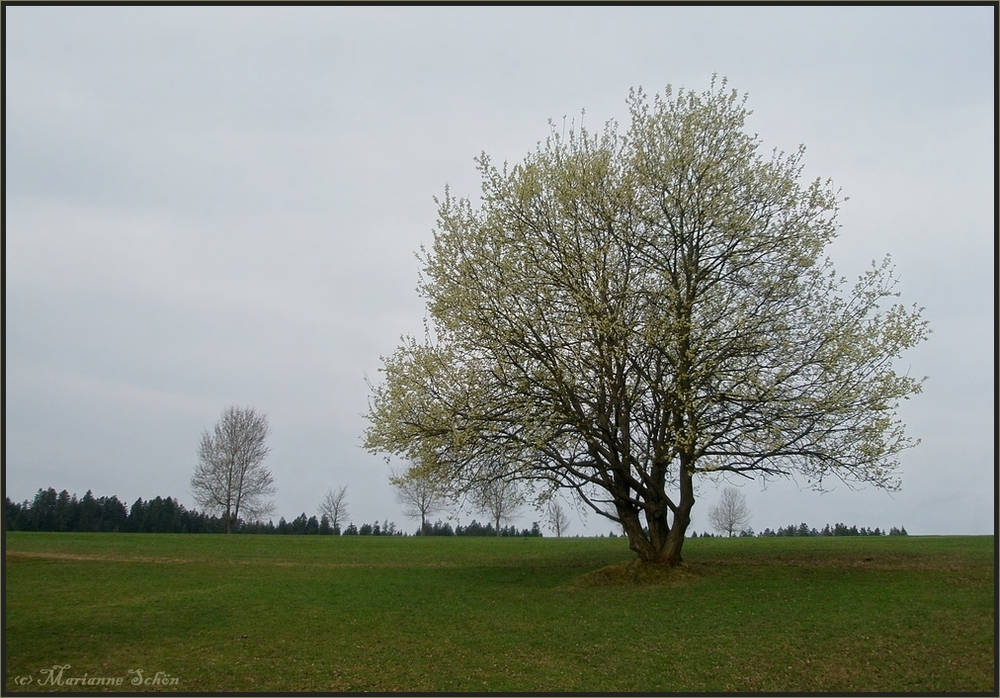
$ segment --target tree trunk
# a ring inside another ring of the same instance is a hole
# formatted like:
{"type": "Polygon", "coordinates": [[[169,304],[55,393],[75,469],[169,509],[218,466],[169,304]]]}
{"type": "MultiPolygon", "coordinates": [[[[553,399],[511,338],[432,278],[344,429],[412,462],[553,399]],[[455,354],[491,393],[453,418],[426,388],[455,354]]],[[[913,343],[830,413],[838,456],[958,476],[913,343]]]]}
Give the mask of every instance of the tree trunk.
{"type": "Polygon", "coordinates": [[[637,532],[634,526],[626,526],[625,531],[630,543],[630,548],[635,552],[642,563],[672,566],[676,566],[684,562],[681,554],[687,525],[674,525],[659,545],[654,544],[639,525],[637,532]]]}
{"type": "Polygon", "coordinates": [[[672,526],[668,519],[668,510],[665,506],[662,514],[654,516],[646,512],[650,525],[648,531],[642,526],[638,509],[627,505],[618,507],[618,511],[625,533],[629,539],[629,547],[635,552],[642,563],[672,566],[676,566],[684,562],[681,553],[687,529],[690,523],[690,514],[694,501],[692,474],[682,461],[680,483],[680,501],[674,512],[672,526]]]}

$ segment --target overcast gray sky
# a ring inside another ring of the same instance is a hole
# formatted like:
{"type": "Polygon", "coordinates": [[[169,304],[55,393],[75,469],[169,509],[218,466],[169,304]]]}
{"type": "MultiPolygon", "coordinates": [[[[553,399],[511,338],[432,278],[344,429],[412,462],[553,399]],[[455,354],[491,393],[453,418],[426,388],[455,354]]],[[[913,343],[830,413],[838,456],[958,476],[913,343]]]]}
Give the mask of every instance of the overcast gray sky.
{"type": "MultiPolygon", "coordinates": [[[[905,356],[903,369],[927,378],[924,392],[902,406],[901,416],[922,444],[902,455],[901,492],[839,488],[822,496],[791,482],[743,484],[757,531],[798,522],[906,528],[912,534],[982,534],[994,531],[995,7],[5,7],[5,487],[15,502],[49,487],[128,500],[171,495],[191,508],[190,480],[200,436],[229,404],[251,405],[267,414],[272,426],[270,465],[278,486],[276,518],[314,513],[325,490],[346,484],[353,521],[391,520],[412,530],[388,483],[386,463],[360,448],[370,380],[403,334],[422,334],[423,303],[415,291],[419,268],[413,252],[431,240],[437,195],[478,195],[473,158],[484,150],[496,161],[518,161],[565,116],[595,127],[612,118],[626,125],[629,87],[659,93],[667,84],[704,91],[715,72],[749,95],[750,125],[769,147],[792,150],[804,142],[808,177],[831,177],[850,199],[841,210],[842,233],[829,251],[839,271],[851,278],[888,252],[895,259],[904,302],[925,305],[932,338],[905,356]]],[[[703,481],[692,527],[700,532],[724,482],[703,481]]],[[[569,533],[608,533],[613,524],[592,514],[583,521],[574,514],[569,533]]],[[[527,509],[521,525],[543,517],[527,509]]]]}

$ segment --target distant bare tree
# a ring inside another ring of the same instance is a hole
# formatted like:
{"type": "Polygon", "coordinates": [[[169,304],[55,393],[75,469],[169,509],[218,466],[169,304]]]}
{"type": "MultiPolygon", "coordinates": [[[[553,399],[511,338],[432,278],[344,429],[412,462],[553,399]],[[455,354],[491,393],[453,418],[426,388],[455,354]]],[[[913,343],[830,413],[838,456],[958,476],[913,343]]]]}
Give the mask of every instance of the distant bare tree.
{"type": "Polygon", "coordinates": [[[251,408],[232,406],[224,410],[212,433],[204,431],[198,451],[199,462],[191,479],[192,492],[197,503],[207,511],[221,514],[225,520],[227,533],[232,533],[241,516],[248,521],[258,521],[274,511],[273,502],[268,498],[277,492],[272,475],[262,464],[270,449],[265,443],[270,431],[267,417],[251,408]]]}
{"type": "Polygon", "coordinates": [[[443,509],[446,503],[446,498],[441,489],[440,485],[423,472],[417,469],[411,469],[402,473],[394,471],[390,477],[391,484],[396,488],[398,499],[404,506],[404,514],[409,517],[420,519],[419,535],[424,535],[427,517],[443,509]]]}
{"type": "Polygon", "coordinates": [[[550,501],[547,508],[547,514],[549,525],[555,533],[557,537],[561,537],[567,529],[569,525],[569,518],[559,504],[554,501],[550,501]]]}
{"type": "Polygon", "coordinates": [[[490,516],[495,525],[496,535],[500,536],[501,523],[513,520],[517,515],[524,500],[517,482],[511,479],[494,478],[477,483],[470,491],[470,498],[474,507],[482,513],[490,516]]]}
{"type": "Polygon", "coordinates": [[[336,489],[331,488],[324,496],[320,503],[318,510],[320,517],[326,516],[331,528],[338,533],[340,529],[340,523],[347,520],[349,515],[346,499],[347,485],[336,489]]]}
{"type": "Polygon", "coordinates": [[[719,502],[709,511],[709,522],[718,532],[726,532],[730,537],[749,523],[751,515],[744,496],[734,488],[729,487],[724,490],[719,502]]]}

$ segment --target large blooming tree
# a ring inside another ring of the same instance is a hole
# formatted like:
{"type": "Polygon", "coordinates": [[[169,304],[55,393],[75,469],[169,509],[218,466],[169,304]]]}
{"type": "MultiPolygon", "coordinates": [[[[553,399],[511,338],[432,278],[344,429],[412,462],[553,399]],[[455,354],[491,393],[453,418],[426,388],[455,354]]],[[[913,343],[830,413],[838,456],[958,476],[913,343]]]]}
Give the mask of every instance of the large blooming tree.
{"type": "Polygon", "coordinates": [[[763,154],[759,138],[745,131],[746,100],[715,80],[707,93],[667,91],[651,100],[640,90],[630,93],[631,127],[622,135],[614,123],[595,134],[581,128],[564,137],[555,132],[520,164],[496,168],[484,154],[478,161],[483,186],[479,205],[444,194],[431,248],[423,251],[422,295],[427,299],[428,331],[422,340],[408,338],[383,364],[384,379],[372,389],[366,448],[409,459],[460,494],[491,480],[517,479],[572,492],[594,510],[620,524],[640,560],[677,565],[695,501],[694,478],[727,473],[753,477],[800,475],[820,488],[831,476],[852,484],[897,488],[898,453],[912,445],[895,413],[900,401],[919,391],[922,381],[898,372],[894,361],[928,332],[918,309],[893,302],[895,281],[888,257],[850,286],[836,275],[823,251],[836,235],[839,194],[827,181],[802,182],[802,152],[763,154]]]}

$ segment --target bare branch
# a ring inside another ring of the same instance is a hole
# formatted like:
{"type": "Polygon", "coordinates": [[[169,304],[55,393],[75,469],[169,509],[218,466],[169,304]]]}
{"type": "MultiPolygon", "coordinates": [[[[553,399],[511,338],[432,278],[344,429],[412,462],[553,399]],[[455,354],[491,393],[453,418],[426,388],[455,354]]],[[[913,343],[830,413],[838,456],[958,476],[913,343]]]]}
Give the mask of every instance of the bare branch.
{"type": "Polygon", "coordinates": [[[232,533],[241,518],[252,523],[274,512],[270,498],[276,491],[273,478],[269,470],[262,465],[270,449],[265,443],[270,431],[267,417],[251,408],[232,406],[224,410],[212,433],[203,432],[198,452],[199,461],[190,481],[193,495],[197,503],[207,511],[221,514],[226,522],[227,532],[232,533]]]}

